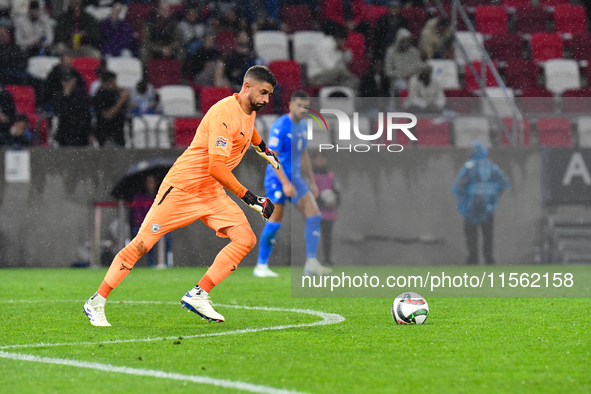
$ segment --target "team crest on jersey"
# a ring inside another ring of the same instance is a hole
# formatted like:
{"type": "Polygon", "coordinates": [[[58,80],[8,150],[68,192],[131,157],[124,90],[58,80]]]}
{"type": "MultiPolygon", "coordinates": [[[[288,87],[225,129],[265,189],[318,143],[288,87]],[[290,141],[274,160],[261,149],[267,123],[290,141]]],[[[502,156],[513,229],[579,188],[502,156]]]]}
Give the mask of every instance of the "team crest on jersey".
{"type": "Polygon", "coordinates": [[[216,142],[215,147],[218,148],[226,149],[227,147],[228,139],[222,136],[218,136],[216,142]]]}
{"type": "Polygon", "coordinates": [[[158,224],[153,224],[151,228],[154,233],[156,233],[160,230],[161,226],[158,224]]]}

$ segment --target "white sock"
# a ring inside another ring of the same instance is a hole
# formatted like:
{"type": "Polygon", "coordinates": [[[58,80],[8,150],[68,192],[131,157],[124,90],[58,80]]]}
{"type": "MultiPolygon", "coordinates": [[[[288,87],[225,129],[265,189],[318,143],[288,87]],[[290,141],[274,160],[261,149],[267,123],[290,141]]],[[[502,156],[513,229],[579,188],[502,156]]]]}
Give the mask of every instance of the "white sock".
{"type": "Polygon", "coordinates": [[[96,293],[95,293],[88,301],[91,306],[103,305],[104,306],[106,302],[106,298],[102,297],[100,294],[96,293]]]}
{"type": "Polygon", "coordinates": [[[193,297],[196,296],[207,296],[208,294],[208,293],[197,285],[189,291],[189,295],[193,297]]]}

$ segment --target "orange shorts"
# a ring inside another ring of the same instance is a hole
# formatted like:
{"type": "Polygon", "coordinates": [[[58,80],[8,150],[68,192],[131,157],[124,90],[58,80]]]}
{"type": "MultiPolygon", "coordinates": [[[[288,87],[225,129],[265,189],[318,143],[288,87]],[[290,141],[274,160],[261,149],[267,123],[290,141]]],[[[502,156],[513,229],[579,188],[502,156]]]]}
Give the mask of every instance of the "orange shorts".
{"type": "Polygon", "coordinates": [[[226,194],[199,197],[179,189],[163,183],[160,188],[157,195],[138,232],[138,236],[147,239],[149,244],[153,245],[165,234],[174,230],[188,225],[199,219],[209,227],[216,231],[217,236],[227,238],[225,234],[218,232],[222,229],[242,225],[250,226],[244,213],[236,203],[226,194]]]}

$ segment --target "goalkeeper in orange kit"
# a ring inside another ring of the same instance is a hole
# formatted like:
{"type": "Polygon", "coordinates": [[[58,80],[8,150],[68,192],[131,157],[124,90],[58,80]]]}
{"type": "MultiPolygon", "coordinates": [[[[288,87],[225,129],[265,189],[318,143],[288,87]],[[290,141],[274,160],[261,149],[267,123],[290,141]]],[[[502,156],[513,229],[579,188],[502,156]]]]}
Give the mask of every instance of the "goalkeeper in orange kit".
{"type": "Polygon", "coordinates": [[[240,162],[250,144],[276,169],[281,167],[274,153],[267,148],[254,126],[256,113],[267,104],[276,84],[276,79],[269,69],[263,66],[253,66],[246,73],[241,91],[216,103],[205,115],[191,144],[177,160],[164,179],[156,197],[136,237],[117,254],[97,292],[85,302],[84,311],[93,326],[110,326],[105,315],[104,308],[107,296],[126,276],[140,257],[149,251],[158,240],[168,232],[187,225],[198,219],[214,230],[218,236],[231,239],[230,243],[219,252],[213,263],[195,287],[186,293],[181,300],[182,306],[210,321],[224,322],[224,317],[212,308],[208,293],[235,269],[243,258],[256,245],[256,238],[243,211],[224,191],[224,187],[239,197],[250,207],[260,212],[266,221],[273,213],[274,205],[268,198],[256,196],[240,183],[231,172],[240,162]]]}

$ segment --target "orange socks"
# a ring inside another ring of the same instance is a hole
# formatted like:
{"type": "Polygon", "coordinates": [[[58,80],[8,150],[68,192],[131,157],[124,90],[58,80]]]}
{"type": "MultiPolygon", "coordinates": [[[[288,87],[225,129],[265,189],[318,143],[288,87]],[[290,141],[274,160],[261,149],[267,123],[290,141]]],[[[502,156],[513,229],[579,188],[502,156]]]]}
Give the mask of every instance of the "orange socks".
{"type": "Polygon", "coordinates": [[[131,242],[118,253],[114,259],[104,279],[103,283],[99,289],[98,293],[102,296],[106,298],[112,289],[118,286],[120,283],[131,270],[139,258],[148,251],[151,247],[147,247],[144,242],[136,238],[131,242]]]}
{"type": "Polygon", "coordinates": [[[110,293],[113,289],[112,287],[108,285],[106,281],[103,281],[100,286],[97,292],[98,294],[106,299],[110,293]]]}
{"type": "Polygon", "coordinates": [[[206,273],[199,282],[198,285],[199,287],[208,293],[210,292],[215,285],[213,282],[206,273]]]}

